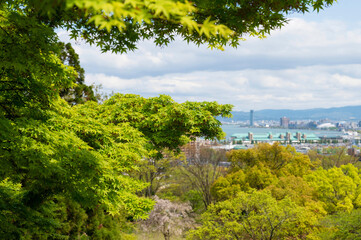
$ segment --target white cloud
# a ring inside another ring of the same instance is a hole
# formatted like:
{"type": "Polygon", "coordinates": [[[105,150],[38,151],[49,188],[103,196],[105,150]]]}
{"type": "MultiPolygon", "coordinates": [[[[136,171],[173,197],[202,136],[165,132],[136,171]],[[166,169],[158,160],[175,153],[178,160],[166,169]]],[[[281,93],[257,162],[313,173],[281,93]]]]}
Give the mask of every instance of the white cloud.
{"type": "MultiPolygon", "coordinates": [[[[102,84],[105,90],[126,93],[134,93],[146,96],[155,96],[159,94],[170,94],[175,100],[183,102],[187,100],[200,101],[215,101],[234,104],[238,110],[277,108],[301,109],[319,107],[328,107],[361,104],[359,93],[361,85],[361,30],[357,24],[351,25],[344,21],[336,20],[309,21],[299,18],[291,19],[289,24],[280,30],[274,31],[268,38],[263,40],[251,38],[241,44],[238,49],[227,48],[224,52],[209,49],[205,46],[197,47],[191,44],[189,45],[179,39],[164,48],[158,48],[148,41],[140,43],[137,51],[121,55],[117,55],[109,53],[101,54],[98,49],[82,44],[74,46],[86,71],[86,83],[102,84]]],[[[62,39],[66,39],[65,33],[59,33],[62,39]]]]}
{"type": "Polygon", "coordinates": [[[81,62],[87,72],[92,74],[99,73],[118,76],[124,78],[131,78],[148,75],[157,76],[168,73],[180,73],[196,71],[213,70],[221,71],[254,68],[260,69],[267,68],[275,69],[302,66],[329,64],[339,64],[356,63],[361,61],[361,30],[357,28],[348,29],[347,25],[340,21],[311,22],[296,18],[291,20],[289,24],[280,30],[273,31],[267,39],[262,40],[255,38],[251,38],[244,42],[237,49],[227,48],[226,51],[210,50],[205,46],[197,47],[192,44],[188,44],[178,39],[167,47],[159,48],[149,41],[139,43],[139,49],[127,54],[119,55],[108,53],[101,54],[97,48],[88,46],[83,44],[74,46],[80,55],[81,62]]]}
{"type": "MultiPolygon", "coordinates": [[[[178,101],[182,102],[188,100],[192,100],[196,99],[200,101],[211,100],[216,100],[221,103],[230,103],[235,105],[236,109],[243,110],[253,109],[284,108],[302,109],[316,107],[328,107],[361,104],[361,99],[359,96],[359,92],[361,85],[361,74],[350,76],[347,73],[351,65],[339,65],[337,66],[322,66],[298,67],[293,69],[267,70],[250,69],[235,71],[202,71],[186,73],[170,74],[154,77],[149,76],[130,79],[126,79],[114,76],[109,76],[102,74],[89,74],[85,77],[88,83],[102,84],[105,90],[124,93],[134,93],[146,96],[155,96],[159,94],[168,94],[178,101]],[[337,74],[331,73],[337,70],[337,74]]],[[[361,65],[353,65],[354,68],[361,68],[361,65]]]]}
{"type": "Polygon", "coordinates": [[[354,88],[358,88],[358,90],[361,90],[361,78],[354,78],[346,75],[336,74],[335,74],[331,77],[333,77],[338,85],[343,87],[344,88],[349,88],[353,89],[354,88]]]}

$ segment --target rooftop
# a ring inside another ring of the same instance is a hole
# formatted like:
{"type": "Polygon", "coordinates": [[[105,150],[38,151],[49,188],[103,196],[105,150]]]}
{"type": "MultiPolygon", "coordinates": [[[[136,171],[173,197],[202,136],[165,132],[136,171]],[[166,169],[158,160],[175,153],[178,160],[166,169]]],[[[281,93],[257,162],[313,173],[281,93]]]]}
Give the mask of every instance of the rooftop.
{"type": "Polygon", "coordinates": [[[254,134],[251,132],[247,133],[238,133],[234,134],[231,136],[233,140],[238,141],[252,141],[250,140],[257,141],[265,142],[274,141],[306,141],[304,140],[311,141],[319,141],[320,139],[314,134],[298,132],[294,133],[288,132],[282,132],[272,133],[254,134]],[[249,138],[251,137],[252,139],[249,138]]]}

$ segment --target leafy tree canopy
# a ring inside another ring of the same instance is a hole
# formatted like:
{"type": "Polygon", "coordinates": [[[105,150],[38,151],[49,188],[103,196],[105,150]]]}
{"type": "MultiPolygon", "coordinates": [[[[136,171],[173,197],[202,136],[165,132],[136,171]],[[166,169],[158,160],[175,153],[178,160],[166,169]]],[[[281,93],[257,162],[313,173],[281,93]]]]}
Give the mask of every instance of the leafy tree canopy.
{"type": "Polygon", "coordinates": [[[361,239],[361,230],[360,226],[361,218],[361,209],[357,209],[350,212],[341,212],[334,215],[330,216],[323,220],[323,224],[327,227],[319,235],[321,239],[328,240],[335,239],[346,240],[361,239]]]}
{"type": "Polygon", "coordinates": [[[82,37],[89,43],[98,45],[104,51],[124,52],[130,50],[135,50],[137,41],[153,38],[157,45],[164,45],[175,39],[175,35],[179,35],[186,40],[200,44],[206,43],[218,47],[226,45],[237,46],[241,38],[249,34],[263,37],[265,34],[269,34],[271,30],[282,27],[287,21],[287,14],[294,12],[304,13],[313,10],[318,11],[334,3],[336,0],[293,0],[289,1],[279,0],[258,0],[254,1],[244,0],[237,1],[215,0],[178,1],[172,0],[129,0],[123,1],[109,0],[105,1],[89,0],[9,0],[4,2],[4,6],[12,11],[31,18],[35,18],[42,23],[53,28],[65,28],[71,31],[74,38],[82,37]]]}
{"type": "Polygon", "coordinates": [[[235,198],[218,203],[209,207],[207,211],[202,216],[202,221],[203,225],[197,229],[189,232],[189,239],[282,239],[302,239],[310,233],[317,223],[317,219],[308,211],[305,208],[298,206],[288,198],[278,201],[272,197],[269,192],[259,192],[245,193],[241,191],[235,198]]]}
{"type": "Polygon", "coordinates": [[[313,172],[309,174],[304,176],[304,178],[316,191],[316,195],[319,200],[323,202],[325,210],[329,213],[334,213],[338,211],[350,211],[355,208],[361,208],[361,178],[360,169],[358,169],[349,163],[348,165],[344,165],[339,168],[335,167],[327,170],[320,168],[313,172]]]}
{"type": "Polygon", "coordinates": [[[130,177],[129,173],[137,170],[137,163],[145,157],[149,157],[160,154],[163,148],[175,150],[182,144],[195,136],[204,136],[210,138],[220,138],[223,134],[213,114],[229,114],[230,106],[221,106],[214,103],[190,103],[178,104],[168,97],[164,96],[147,99],[134,95],[123,95],[117,94],[100,106],[97,102],[89,102],[71,107],[62,100],[53,101],[51,107],[43,112],[41,119],[34,119],[31,114],[24,112],[21,117],[17,117],[13,119],[7,118],[4,111],[0,117],[1,131],[0,162],[2,166],[0,176],[4,183],[0,186],[3,199],[16,199],[16,202],[1,206],[5,218],[14,219],[15,232],[9,234],[21,234],[17,231],[31,231],[32,227],[21,227],[22,223],[28,219],[36,213],[51,222],[54,215],[48,216],[42,211],[50,211],[47,207],[43,210],[38,210],[46,206],[51,207],[57,196],[63,196],[76,202],[86,209],[91,209],[100,204],[105,207],[106,211],[115,215],[124,210],[130,216],[134,218],[145,218],[152,205],[152,200],[137,197],[136,193],[142,190],[147,185],[130,177]],[[19,211],[26,212],[22,209],[27,209],[29,218],[25,218],[19,211]],[[12,204],[20,206],[15,208],[12,204]]]}
{"type": "Polygon", "coordinates": [[[100,106],[101,114],[98,116],[104,121],[115,124],[123,123],[127,122],[133,127],[141,131],[148,141],[148,148],[156,151],[154,157],[162,157],[161,150],[166,149],[180,151],[180,147],[191,140],[195,140],[195,138],[203,136],[209,139],[222,139],[224,134],[221,128],[221,123],[213,116],[220,116],[229,117],[233,105],[220,105],[215,102],[187,102],[180,104],[173,101],[169,96],[164,95],[147,99],[137,95],[129,94],[125,95],[117,94],[100,106]]]}
{"type": "Polygon", "coordinates": [[[274,174],[278,176],[294,175],[295,176],[302,176],[310,171],[311,167],[313,166],[308,156],[300,153],[296,152],[295,148],[289,145],[285,147],[277,143],[271,145],[266,143],[262,143],[255,146],[254,148],[245,150],[234,150],[228,153],[228,158],[231,163],[230,171],[233,172],[237,171],[241,169],[249,169],[258,166],[258,168],[267,168],[274,174]]]}
{"type": "Polygon", "coordinates": [[[262,164],[244,170],[240,170],[236,172],[228,174],[224,177],[219,177],[214,183],[211,189],[212,194],[216,200],[220,201],[236,197],[239,191],[244,191],[246,192],[254,190],[254,189],[261,190],[273,184],[277,183],[278,179],[277,176],[272,173],[270,169],[266,167],[262,164]]]}

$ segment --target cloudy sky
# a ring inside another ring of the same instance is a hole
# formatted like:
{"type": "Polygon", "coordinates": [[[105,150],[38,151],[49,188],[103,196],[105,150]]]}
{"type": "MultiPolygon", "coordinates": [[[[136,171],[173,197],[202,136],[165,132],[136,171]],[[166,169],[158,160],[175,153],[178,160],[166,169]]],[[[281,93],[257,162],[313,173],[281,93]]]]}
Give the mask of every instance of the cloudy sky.
{"type": "MultiPolygon", "coordinates": [[[[135,52],[119,55],[108,53],[103,54],[95,47],[91,47],[83,43],[72,44],[80,56],[81,64],[86,72],[86,83],[102,84],[105,92],[135,93],[147,97],[165,94],[172,96],[177,102],[192,101],[215,101],[233,104],[236,110],[248,111],[252,109],[301,109],[355,105],[361,105],[361,16],[359,12],[361,5],[361,0],[339,0],[335,5],[318,14],[310,13],[305,15],[295,14],[290,16],[291,20],[284,28],[273,32],[265,39],[249,38],[236,49],[228,48],[224,51],[210,50],[205,46],[199,47],[186,43],[179,39],[164,48],[157,47],[151,42],[141,42],[135,52]]],[[[63,41],[68,39],[65,32],[59,32],[60,37],[63,41]]]]}

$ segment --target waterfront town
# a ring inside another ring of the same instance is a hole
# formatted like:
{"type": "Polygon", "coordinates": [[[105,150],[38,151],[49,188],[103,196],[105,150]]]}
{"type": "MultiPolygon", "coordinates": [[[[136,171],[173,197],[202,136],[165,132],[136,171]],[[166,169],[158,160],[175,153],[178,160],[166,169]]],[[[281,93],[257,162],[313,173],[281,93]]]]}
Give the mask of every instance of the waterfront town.
{"type": "Polygon", "coordinates": [[[311,120],[299,120],[293,121],[289,118],[285,116],[280,117],[279,121],[273,120],[254,120],[254,110],[250,110],[250,119],[246,121],[230,122],[223,122],[222,128],[226,133],[226,137],[224,141],[216,142],[202,139],[198,139],[194,144],[198,145],[211,146],[218,148],[229,150],[249,149],[260,143],[267,143],[272,144],[277,142],[283,145],[291,145],[295,148],[297,152],[306,153],[310,150],[315,150],[319,153],[323,153],[328,147],[342,147],[348,150],[346,154],[360,156],[361,138],[361,120],[357,121],[354,119],[351,121],[335,121],[325,118],[317,121],[311,120]]]}

